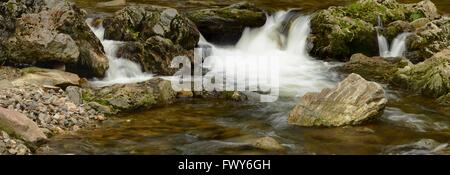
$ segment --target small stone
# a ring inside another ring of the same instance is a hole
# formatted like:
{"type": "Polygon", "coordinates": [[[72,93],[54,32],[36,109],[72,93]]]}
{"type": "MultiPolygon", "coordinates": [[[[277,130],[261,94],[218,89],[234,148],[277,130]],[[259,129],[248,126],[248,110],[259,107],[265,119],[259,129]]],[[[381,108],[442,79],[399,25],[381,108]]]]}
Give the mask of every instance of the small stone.
{"type": "Polygon", "coordinates": [[[286,149],[273,138],[271,137],[264,137],[259,139],[258,139],[254,142],[251,144],[255,147],[259,149],[261,149],[269,151],[282,151],[286,149]]]}

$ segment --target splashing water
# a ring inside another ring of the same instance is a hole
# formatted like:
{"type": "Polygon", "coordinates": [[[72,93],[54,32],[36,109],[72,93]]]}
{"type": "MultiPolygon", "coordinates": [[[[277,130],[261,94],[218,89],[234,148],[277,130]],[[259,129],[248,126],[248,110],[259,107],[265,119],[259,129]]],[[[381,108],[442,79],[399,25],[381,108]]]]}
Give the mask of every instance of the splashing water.
{"type": "Polygon", "coordinates": [[[227,80],[240,77],[239,70],[258,71],[258,76],[247,75],[246,80],[247,85],[242,82],[237,82],[237,86],[250,86],[256,83],[260,86],[272,88],[279,88],[281,96],[300,96],[307,92],[315,92],[332,85],[329,68],[333,65],[324,62],[315,60],[307,54],[307,40],[310,30],[310,18],[306,16],[299,17],[292,22],[287,37],[280,31],[288,13],[289,12],[279,12],[274,15],[269,17],[263,27],[254,29],[246,29],[241,38],[235,46],[231,47],[226,47],[214,45],[201,38],[200,44],[212,46],[210,57],[215,57],[214,66],[210,67],[208,74],[225,73],[227,80]],[[269,82],[274,79],[273,75],[278,75],[278,83],[269,82]]]}
{"type": "Polygon", "coordinates": [[[402,57],[407,50],[406,44],[406,40],[410,33],[404,32],[406,33],[402,33],[395,38],[392,42],[391,47],[389,47],[389,44],[386,38],[382,35],[380,31],[383,27],[383,24],[380,16],[378,16],[377,36],[379,48],[379,52],[380,56],[385,57],[402,57]]]}
{"type": "Polygon", "coordinates": [[[101,25],[97,27],[93,27],[91,24],[93,19],[88,19],[87,23],[92,31],[101,42],[104,48],[106,56],[109,62],[109,68],[106,73],[105,77],[102,79],[94,79],[91,83],[92,85],[100,87],[109,86],[116,84],[134,83],[148,80],[152,78],[152,75],[147,73],[143,72],[140,65],[136,63],[126,59],[118,58],[117,53],[119,47],[124,43],[119,41],[105,40],[104,37],[105,28],[101,25]]]}

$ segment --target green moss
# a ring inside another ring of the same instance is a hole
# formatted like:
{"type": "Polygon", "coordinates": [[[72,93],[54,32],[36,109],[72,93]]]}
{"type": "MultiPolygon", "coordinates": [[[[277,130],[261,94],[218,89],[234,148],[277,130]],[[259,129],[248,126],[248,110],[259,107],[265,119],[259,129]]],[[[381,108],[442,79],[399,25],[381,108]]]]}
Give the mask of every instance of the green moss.
{"type": "Polygon", "coordinates": [[[422,18],[426,17],[424,13],[421,11],[417,11],[412,13],[409,15],[409,21],[411,22],[416,20],[422,18]]]}

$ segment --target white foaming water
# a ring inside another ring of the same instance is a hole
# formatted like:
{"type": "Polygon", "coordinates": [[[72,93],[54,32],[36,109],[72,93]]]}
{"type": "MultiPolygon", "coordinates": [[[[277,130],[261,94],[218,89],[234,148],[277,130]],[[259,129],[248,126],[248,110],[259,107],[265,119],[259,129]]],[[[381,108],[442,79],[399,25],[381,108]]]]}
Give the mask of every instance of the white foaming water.
{"type": "Polygon", "coordinates": [[[403,33],[399,35],[392,41],[391,47],[389,50],[389,45],[387,40],[382,34],[378,34],[378,40],[380,52],[380,56],[385,57],[399,57],[403,56],[407,49],[406,46],[406,40],[410,33],[403,33]]]}
{"type": "Polygon", "coordinates": [[[241,70],[256,71],[260,74],[256,75],[247,75],[246,84],[238,81],[236,86],[252,86],[254,82],[261,86],[272,88],[279,88],[281,96],[300,96],[307,92],[315,92],[335,84],[330,81],[330,71],[328,71],[331,66],[324,62],[315,60],[307,54],[307,38],[310,32],[309,17],[300,17],[293,21],[287,36],[283,35],[280,29],[283,23],[286,18],[287,12],[280,12],[268,18],[265,25],[259,28],[253,29],[246,29],[241,38],[235,46],[231,47],[222,47],[208,43],[205,39],[201,38],[200,44],[212,46],[210,57],[216,58],[213,62],[214,66],[209,67],[210,71],[207,75],[226,72],[226,78],[241,78],[242,74],[236,73],[241,70]],[[274,79],[273,75],[277,75],[278,83],[269,82],[274,79]]]}
{"type": "Polygon", "coordinates": [[[152,74],[144,73],[142,70],[140,65],[136,63],[129,60],[117,57],[117,53],[119,46],[124,43],[119,41],[105,40],[104,37],[105,28],[101,25],[96,28],[91,25],[93,19],[88,19],[87,23],[96,36],[101,42],[104,48],[107,57],[109,62],[109,67],[104,78],[100,80],[101,79],[94,79],[91,83],[92,85],[100,87],[109,86],[116,84],[134,83],[148,80],[152,78],[152,74]]]}

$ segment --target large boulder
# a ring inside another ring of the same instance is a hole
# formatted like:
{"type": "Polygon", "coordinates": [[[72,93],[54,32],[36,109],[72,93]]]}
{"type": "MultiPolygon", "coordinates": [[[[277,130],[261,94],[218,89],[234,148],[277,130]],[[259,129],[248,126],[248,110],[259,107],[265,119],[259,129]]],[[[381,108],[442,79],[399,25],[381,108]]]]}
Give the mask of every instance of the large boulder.
{"type": "Polygon", "coordinates": [[[64,89],[69,86],[79,86],[80,84],[80,80],[79,76],[75,74],[62,71],[61,70],[47,69],[32,67],[23,69],[22,68],[23,76],[11,82],[16,86],[23,86],[27,84],[33,84],[39,86],[53,86],[60,87],[64,89]]]}
{"type": "Polygon", "coordinates": [[[118,52],[119,56],[137,62],[141,64],[145,71],[155,73],[161,75],[172,75],[176,71],[169,66],[173,58],[177,56],[186,56],[192,59],[194,50],[200,38],[200,34],[194,23],[174,9],[166,7],[152,6],[129,6],[117,12],[112,17],[107,17],[102,21],[105,28],[105,39],[117,40],[125,42],[118,52]]]}
{"type": "Polygon", "coordinates": [[[188,18],[192,20],[198,27],[203,36],[210,42],[219,43],[226,43],[228,44],[237,42],[240,38],[243,32],[246,27],[259,27],[264,25],[266,21],[266,15],[264,11],[256,7],[252,4],[247,2],[241,2],[243,3],[234,4],[227,7],[222,8],[210,9],[205,9],[193,11],[187,13],[188,18]]]}
{"type": "Polygon", "coordinates": [[[386,105],[387,101],[383,88],[377,83],[367,81],[357,74],[350,74],[346,79],[341,82],[334,88],[330,89],[328,88],[323,90],[319,93],[308,93],[301,97],[299,104],[289,113],[288,123],[301,126],[333,126],[356,125],[375,118],[381,116],[386,105]]]}
{"type": "Polygon", "coordinates": [[[176,92],[172,89],[170,81],[159,79],[154,79],[147,81],[138,83],[128,84],[120,84],[107,87],[87,89],[82,89],[82,96],[84,103],[95,102],[96,110],[103,109],[108,109],[113,111],[111,113],[123,112],[127,112],[139,109],[146,109],[161,105],[168,104],[172,103],[175,100],[176,92]]]}
{"type": "Polygon", "coordinates": [[[398,71],[392,81],[392,83],[399,86],[404,88],[424,95],[424,96],[437,98],[447,94],[450,92],[450,48],[442,50],[441,52],[435,54],[432,58],[428,59],[421,63],[412,66],[408,66],[398,71]]]}
{"type": "Polygon", "coordinates": [[[38,126],[38,125],[24,115],[15,111],[10,110],[0,107],[0,130],[5,130],[8,134],[16,136],[19,138],[31,143],[36,143],[41,142],[46,140],[47,138],[46,136],[38,126]]]}
{"type": "Polygon", "coordinates": [[[394,58],[372,57],[368,57],[362,54],[358,53],[351,56],[350,61],[348,61],[339,69],[346,73],[355,73],[360,75],[366,79],[373,81],[390,82],[390,81],[398,70],[412,64],[407,59],[403,58],[394,58]]]}
{"type": "Polygon", "coordinates": [[[414,63],[418,63],[423,61],[431,57],[436,53],[444,49],[450,45],[450,18],[444,16],[443,18],[431,21],[419,28],[413,33],[408,38],[407,42],[407,46],[408,50],[405,56],[414,63]]]}
{"type": "Polygon", "coordinates": [[[85,22],[87,13],[67,1],[51,0],[40,0],[30,1],[20,0],[18,1],[12,0],[0,2],[0,60],[6,61],[14,64],[49,65],[47,64],[61,63],[66,64],[66,70],[88,77],[103,77],[108,67],[108,61],[104,53],[103,48],[100,42],[91,31],[85,22]]]}
{"type": "Polygon", "coordinates": [[[362,53],[369,56],[374,56],[378,55],[378,50],[376,34],[376,27],[378,24],[378,16],[383,24],[389,24],[395,21],[404,21],[411,22],[417,19],[426,17],[435,18],[435,13],[437,10],[433,9],[432,2],[427,0],[418,4],[403,4],[399,3],[394,0],[361,0],[356,3],[343,7],[331,7],[325,10],[319,11],[312,16],[311,23],[312,32],[310,37],[313,45],[311,53],[322,58],[333,58],[341,60],[346,60],[354,53],[362,53]]]}

